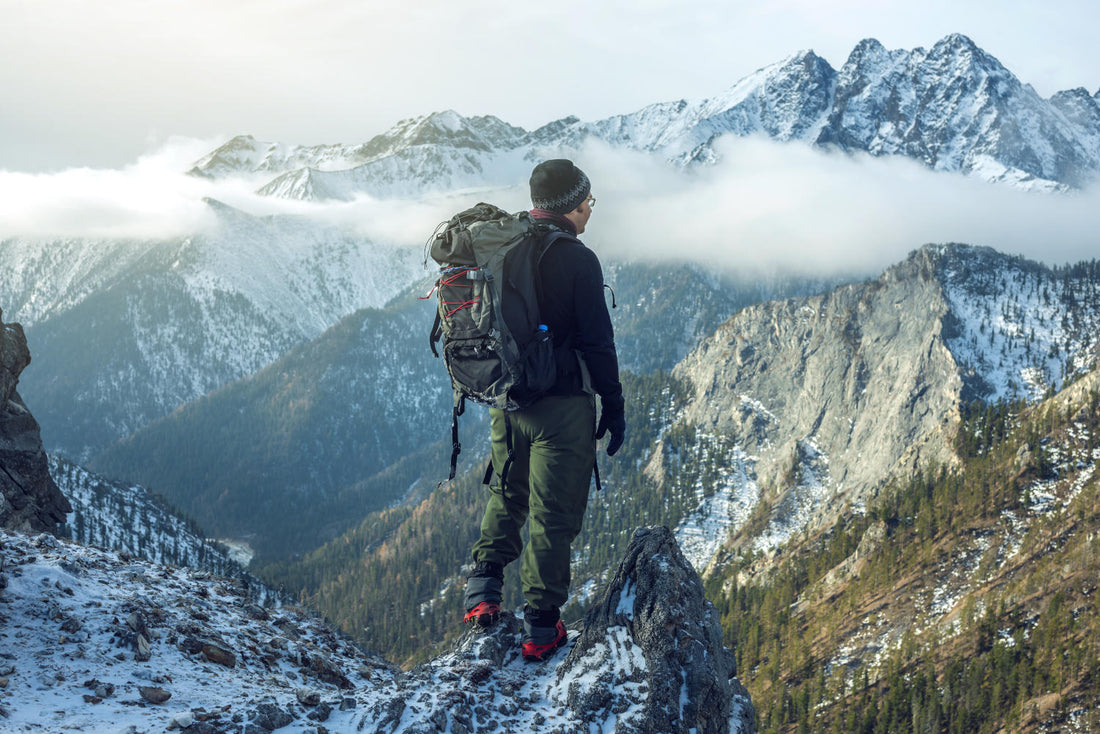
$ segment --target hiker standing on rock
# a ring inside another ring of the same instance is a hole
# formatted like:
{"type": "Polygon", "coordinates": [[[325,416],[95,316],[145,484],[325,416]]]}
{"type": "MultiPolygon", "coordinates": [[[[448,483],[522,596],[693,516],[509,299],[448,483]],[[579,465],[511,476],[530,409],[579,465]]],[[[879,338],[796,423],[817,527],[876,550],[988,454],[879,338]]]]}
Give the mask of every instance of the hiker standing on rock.
{"type": "Polygon", "coordinates": [[[595,203],[588,177],[569,160],[559,159],[539,163],[530,175],[531,221],[556,234],[538,261],[538,305],[542,321],[553,337],[556,376],[551,387],[535,403],[518,410],[490,409],[493,473],[489,500],[472,554],[476,565],[465,588],[465,622],[488,626],[497,620],[501,608],[504,566],[520,558],[520,577],[525,598],[522,653],[527,660],[542,661],[568,640],[558,612],[567,599],[570,582],[570,545],[581,529],[596,458],[596,441],[610,432],[606,453],[613,456],[623,444],[625,429],[624,404],[612,326],[605,300],[603,274],[598,257],[576,237],[584,232],[595,203]],[[525,547],[521,541],[521,529],[528,520],[530,539],[525,547]],[[594,394],[600,396],[601,413],[597,426],[594,394]],[[509,468],[504,483],[500,472],[507,462],[509,468]]]}

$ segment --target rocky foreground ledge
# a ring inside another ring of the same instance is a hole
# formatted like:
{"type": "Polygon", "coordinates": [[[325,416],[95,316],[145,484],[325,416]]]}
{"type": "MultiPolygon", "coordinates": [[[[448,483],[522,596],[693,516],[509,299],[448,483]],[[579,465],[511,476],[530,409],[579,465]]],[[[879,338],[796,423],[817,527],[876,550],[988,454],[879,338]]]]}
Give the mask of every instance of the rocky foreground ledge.
{"type": "Polygon", "coordinates": [[[189,733],[340,732],[430,733],[515,732],[753,732],[753,708],[747,692],[734,677],[733,653],[723,647],[715,609],[704,599],[699,577],[684,559],[667,527],[637,530],[617,572],[587,616],[583,632],[571,631],[569,645],[545,664],[524,664],[519,652],[517,619],[509,614],[490,632],[467,632],[449,653],[406,673],[358,647],[319,620],[295,608],[264,609],[252,603],[249,590],[239,583],[196,571],[154,564],[40,535],[0,531],[0,727],[5,731],[135,732],[177,730],[189,733]]]}

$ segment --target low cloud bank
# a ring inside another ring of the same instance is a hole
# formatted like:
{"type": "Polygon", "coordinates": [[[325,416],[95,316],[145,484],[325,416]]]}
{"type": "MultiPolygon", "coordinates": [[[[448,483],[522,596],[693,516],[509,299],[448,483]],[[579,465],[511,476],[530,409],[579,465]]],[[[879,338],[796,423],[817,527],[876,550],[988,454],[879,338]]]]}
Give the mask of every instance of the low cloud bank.
{"type": "Polygon", "coordinates": [[[1096,257],[1100,228],[1100,187],[1069,194],[1031,193],[961,175],[936,172],[905,158],[823,152],[800,144],[784,144],[757,138],[732,138],[718,146],[721,163],[684,172],[667,169],[643,157],[592,146],[585,153],[595,187],[611,194],[600,199],[586,238],[602,251],[619,256],[710,262],[725,267],[831,274],[859,271],[874,273],[900,260],[922,244],[954,242],[982,245],[1055,265],[1096,257]]]}
{"type": "MultiPolygon", "coordinates": [[[[798,144],[783,144],[760,138],[731,138],[718,145],[720,163],[682,171],[646,154],[614,150],[602,144],[590,144],[574,156],[591,177],[598,203],[584,239],[605,257],[695,261],[721,269],[765,270],[827,275],[854,272],[874,274],[927,242],[960,242],[987,246],[1052,264],[1095,258],[1100,230],[1100,186],[1070,194],[1035,194],[958,175],[933,172],[912,160],[824,152],[798,144]]],[[[193,162],[218,144],[214,141],[176,140],[121,170],[78,169],[38,175],[0,171],[0,238],[168,239],[216,230],[219,219],[203,200],[209,196],[255,216],[279,215],[300,218],[381,242],[420,247],[439,221],[483,199],[513,210],[527,207],[526,171],[517,171],[514,187],[461,192],[414,201],[361,197],[351,202],[306,202],[262,197],[253,193],[265,180],[210,181],[186,175],[193,162]]]]}

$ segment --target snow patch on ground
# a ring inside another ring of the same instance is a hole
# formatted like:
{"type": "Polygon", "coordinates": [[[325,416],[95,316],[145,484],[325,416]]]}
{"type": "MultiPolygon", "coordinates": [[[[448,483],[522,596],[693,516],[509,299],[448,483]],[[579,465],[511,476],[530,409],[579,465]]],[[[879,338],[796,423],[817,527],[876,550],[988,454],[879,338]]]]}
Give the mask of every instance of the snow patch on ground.
{"type": "Polygon", "coordinates": [[[709,497],[701,481],[693,488],[699,504],[693,512],[682,520],[674,531],[674,535],[685,557],[701,573],[732,531],[745,523],[759,500],[759,489],[754,479],[754,459],[739,448],[734,448],[730,455],[729,465],[721,474],[709,497]]]}
{"type": "MultiPolygon", "coordinates": [[[[346,675],[362,699],[370,682],[391,679],[394,673],[382,660],[366,654],[317,620],[291,608],[256,611],[239,583],[198,571],[120,558],[118,554],[60,541],[45,535],[36,538],[0,530],[0,562],[9,583],[0,594],[0,649],[5,653],[0,665],[13,668],[0,695],[5,731],[163,731],[181,714],[200,715],[225,726],[246,722],[257,704],[266,700],[297,715],[287,732],[316,731],[316,723],[305,717],[316,709],[298,704],[297,690],[312,688],[335,709],[352,693],[307,674],[300,661],[318,657],[346,675]],[[203,652],[185,652],[187,638],[211,640],[234,656],[232,662],[217,663],[203,652]],[[165,704],[150,703],[142,696],[142,687],[158,688],[171,695],[165,704]],[[132,618],[149,646],[149,658],[142,661],[132,618]]],[[[334,730],[352,730],[352,712],[333,712],[327,725],[334,730]]]]}
{"type": "Polygon", "coordinates": [[[821,451],[812,439],[808,438],[798,442],[798,463],[796,470],[799,479],[797,484],[788,490],[765,530],[754,542],[754,549],[765,552],[773,551],[789,540],[795,533],[804,528],[817,516],[828,497],[831,484],[828,455],[821,451]]]}
{"type": "Polygon", "coordinates": [[[1088,370],[1100,337],[1100,284],[1085,278],[1070,278],[1021,259],[1008,259],[988,268],[981,260],[985,254],[979,252],[965,255],[945,271],[945,297],[959,328],[945,342],[966,376],[977,379],[985,389],[981,399],[991,402],[1019,398],[1035,401],[1041,398],[1048,388],[1061,389],[1068,379],[1088,370]]]}

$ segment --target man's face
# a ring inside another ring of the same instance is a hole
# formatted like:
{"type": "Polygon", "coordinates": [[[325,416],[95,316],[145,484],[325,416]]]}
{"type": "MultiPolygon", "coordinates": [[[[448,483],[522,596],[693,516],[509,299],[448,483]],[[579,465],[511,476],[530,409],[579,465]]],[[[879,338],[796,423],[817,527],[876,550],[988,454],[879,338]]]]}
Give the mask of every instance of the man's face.
{"type": "Polygon", "coordinates": [[[592,214],[592,206],[595,200],[593,196],[589,195],[574,211],[565,216],[571,220],[576,227],[578,236],[584,232],[588,221],[592,214]]]}

